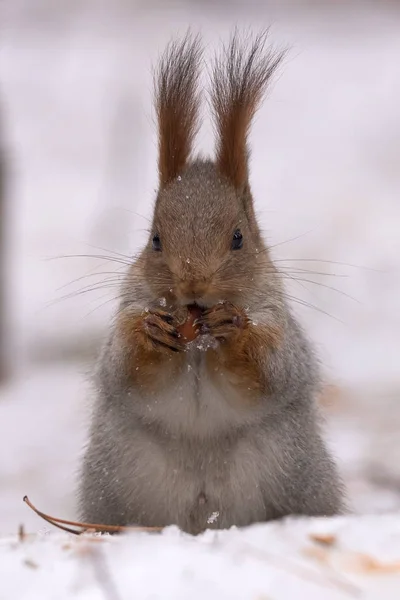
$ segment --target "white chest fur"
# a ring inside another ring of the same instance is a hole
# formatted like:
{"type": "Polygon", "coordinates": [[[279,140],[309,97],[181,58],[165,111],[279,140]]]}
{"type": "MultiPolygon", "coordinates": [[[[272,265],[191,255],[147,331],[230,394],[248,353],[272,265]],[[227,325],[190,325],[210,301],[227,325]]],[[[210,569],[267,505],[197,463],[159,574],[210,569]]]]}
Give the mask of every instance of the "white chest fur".
{"type": "MultiPolygon", "coordinates": [[[[209,436],[253,421],[257,416],[257,407],[251,408],[241,397],[241,392],[233,386],[222,370],[211,376],[205,358],[205,352],[195,347],[188,350],[183,368],[178,376],[174,375],[169,380],[167,372],[166,384],[161,390],[146,397],[140,404],[140,412],[149,419],[153,419],[164,424],[167,429],[172,432],[198,436],[209,436]]],[[[217,372],[219,367],[214,367],[217,372]]]]}
{"type": "MultiPolygon", "coordinates": [[[[241,394],[221,372],[217,377],[211,377],[204,353],[195,347],[186,353],[186,360],[178,376],[167,379],[164,388],[157,392],[137,399],[136,408],[148,423],[155,422],[158,427],[158,434],[154,435],[144,430],[126,442],[132,448],[135,470],[132,476],[139,488],[145,520],[149,522],[175,522],[184,527],[190,526],[179,519],[194,519],[200,528],[212,523],[215,517],[215,526],[222,526],[226,523],[244,524],[263,518],[265,509],[260,482],[265,481],[268,467],[254,431],[247,435],[245,426],[256,422],[259,417],[259,409],[251,406],[241,398],[241,394]]],[[[138,496],[138,489],[133,495],[138,496]]]]}
{"type": "Polygon", "coordinates": [[[127,485],[125,489],[129,495],[127,500],[135,499],[136,509],[142,521],[160,524],[176,523],[182,527],[196,530],[212,525],[222,528],[233,522],[240,526],[264,518],[265,508],[263,493],[263,483],[266,479],[267,462],[260,446],[252,436],[219,436],[206,440],[166,435],[163,439],[141,430],[125,445],[132,450],[122,458],[121,472],[127,485]]]}

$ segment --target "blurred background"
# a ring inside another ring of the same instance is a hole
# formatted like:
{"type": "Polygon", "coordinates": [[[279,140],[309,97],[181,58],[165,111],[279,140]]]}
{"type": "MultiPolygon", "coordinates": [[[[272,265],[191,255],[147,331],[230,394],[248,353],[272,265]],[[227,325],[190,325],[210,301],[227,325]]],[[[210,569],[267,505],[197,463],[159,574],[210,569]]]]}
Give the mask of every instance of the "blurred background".
{"type": "MultiPolygon", "coordinates": [[[[0,18],[0,534],[15,532],[21,522],[30,530],[39,530],[44,524],[21,503],[24,493],[44,511],[66,518],[76,516],[74,490],[80,453],[85,439],[90,396],[89,372],[116,304],[117,288],[105,285],[106,273],[118,271],[120,255],[131,255],[143,245],[157,185],[155,124],[151,101],[152,67],[170,37],[184,33],[189,25],[203,34],[208,57],[235,26],[256,30],[271,26],[271,43],[280,48],[289,46],[289,55],[252,129],[251,178],[259,217],[278,265],[292,276],[287,282],[295,310],[319,350],[326,383],[321,400],[327,415],[327,434],[347,484],[351,508],[359,513],[400,510],[400,3],[396,1],[282,0],[180,0],[2,0],[0,18]]],[[[206,117],[197,145],[205,154],[213,151],[212,130],[206,117]]]]}

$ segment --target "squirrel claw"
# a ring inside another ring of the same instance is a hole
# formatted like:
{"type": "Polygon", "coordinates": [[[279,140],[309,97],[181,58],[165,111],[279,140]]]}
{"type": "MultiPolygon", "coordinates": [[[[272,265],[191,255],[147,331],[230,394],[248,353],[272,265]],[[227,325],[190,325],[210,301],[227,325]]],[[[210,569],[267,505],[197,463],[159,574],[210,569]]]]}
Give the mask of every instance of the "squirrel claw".
{"type": "Polygon", "coordinates": [[[220,303],[204,312],[197,322],[200,327],[200,334],[210,334],[217,339],[222,340],[238,335],[242,329],[246,326],[247,321],[246,317],[242,311],[229,302],[223,302],[225,303],[220,303]]]}
{"type": "Polygon", "coordinates": [[[166,351],[179,352],[185,350],[185,344],[181,341],[181,337],[174,324],[175,320],[173,316],[163,311],[160,313],[153,311],[148,313],[144,320],[144,331],[155,349],[161,351],[166,351]]]}

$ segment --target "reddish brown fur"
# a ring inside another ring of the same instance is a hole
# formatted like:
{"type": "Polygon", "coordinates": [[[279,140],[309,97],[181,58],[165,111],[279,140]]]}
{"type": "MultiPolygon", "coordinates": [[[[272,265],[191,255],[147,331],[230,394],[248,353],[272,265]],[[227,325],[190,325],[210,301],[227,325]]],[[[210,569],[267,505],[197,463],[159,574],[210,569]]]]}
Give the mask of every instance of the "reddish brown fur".
{"type": "Polygon", "coordinates": [[[268,391],[268,384],[263,374],[263,365],[260,364],[259,359],[267,349],[277,348],[282,338],[282,330],[277,327],[273,328],[262,325],[254,326],[248,319],[245,311],[227,303],[225,303],[210,310],[202,320],[206,323],[211,333],[215,335],[221,342],[217,350],[209,350],[206,357],[210,375],[214,379],[224,376],[236,387],[240,388],[243,393],[243,400],[250,402],[260,399],[260,393],[268,391]]]}
{"type": "Polygon", "coordinates": [[[242,330],[239,340],[234,342],[229,340],[219,348],[218,357],[219,362],[222,368],[233,385],[241,389],[243,393],[243,400],[252,402],[259,401],[262,393],[268,393],[269,389],[268,381],[266,381],[263,371],[263,367],[259,361],[259,357],[267,351],[277,347],[282,336],[282,332],[278,328],[274,329],[263,326],[254,327],[250,323],[243,332],[242,330]]]}
{"type": "Polygon", "coordinates": [[[213,73],[213,82],[211,95],[217,139],[217,164],[222,174],[226,176],[236,188],[241,191],[248,180],[248,152],[247,139],[251,123],[269,83],[283,57],[283,53],[265,52],[266,31],[256,37],[247,47],[241,44],[237,32],[232,38],[228,47],[224,48],[223,55],[215,61],[213,73]]]}
{"type": "Polygon", "coordinates": [[[158,121],[159,141],[159,158],[158,162],[160,187],[164,187],[168,182],[178,176],[183,170],[190,156],[194,137],[197,129],[199,106],[199,95],[197,91],[199,64],[202,52],[200,46],[198,37],[192,39],[189,33],[181,43],[171,43],[163,56],[155,76],[155,102],[158,121]]]}
{"type": "MultiPolygon", "coordinates": [[[[184,353],[173,353],[159,345],[155,346],[145,330],[146,313],[134,316],[130,313],[121,312],[117,320],[116,327],[119,342],[123,348],[123,354],[125,362],[124,371],[128,376],[129,381],[138,385],[147,392],[151,393],[161,389],[165,383],[163,373],[168,372],[168,377],[178,372],[184,361],[184,353]]],[[[160,328],[164,325],[160,319],[160,328]]]]}

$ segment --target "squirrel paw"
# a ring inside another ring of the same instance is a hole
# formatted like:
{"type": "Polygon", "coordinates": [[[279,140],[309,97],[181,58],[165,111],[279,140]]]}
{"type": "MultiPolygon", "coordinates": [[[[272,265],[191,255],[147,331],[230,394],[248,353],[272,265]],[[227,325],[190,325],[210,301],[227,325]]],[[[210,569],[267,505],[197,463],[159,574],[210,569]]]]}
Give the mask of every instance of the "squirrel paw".
{"type": "Polygon", "coordinates": [[[203,312],[202,316],[198,319],[195,323],[200,325],[200,334],[208,334],[221,341],[237,337],[247,327],[248,321],[247,316],[243,310],[238,308],[229,302],[223,302],[203,312]]]}
{"type": "Polygon", "coordinates": [[[149,309],[146,314],[143,320],[143,330],[155,350],[162,352],[179,352],[185,350],[185,344],[177,328],[180,324],[177,318],[169,313],[160,309],[155,310],[149,309]]]}

